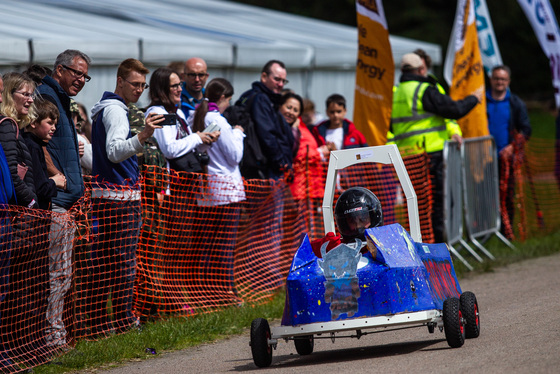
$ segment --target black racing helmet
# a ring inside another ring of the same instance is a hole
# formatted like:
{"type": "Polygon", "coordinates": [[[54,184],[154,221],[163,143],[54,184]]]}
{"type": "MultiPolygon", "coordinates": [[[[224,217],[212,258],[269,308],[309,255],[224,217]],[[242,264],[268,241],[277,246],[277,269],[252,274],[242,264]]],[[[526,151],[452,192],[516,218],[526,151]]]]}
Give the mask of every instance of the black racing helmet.
{"type": "Polygon", "coordinates": [[[335,206],[335,219],[340,233],[344,239],[353,239],[357,238],[365,240],[365,229],[383,225],[383,219],[381,203],[374,193],[365,188],[359,187],[352,187],[343,192],[338,199],[335,206]]]}

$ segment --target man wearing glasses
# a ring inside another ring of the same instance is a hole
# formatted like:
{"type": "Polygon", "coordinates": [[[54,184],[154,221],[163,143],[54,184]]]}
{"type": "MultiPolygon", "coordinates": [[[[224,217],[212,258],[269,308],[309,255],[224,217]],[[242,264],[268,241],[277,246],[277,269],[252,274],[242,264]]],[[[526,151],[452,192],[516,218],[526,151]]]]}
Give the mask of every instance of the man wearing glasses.
{"type": "Polygon", "coordinates": [[[500,181],[500,186],[506,186],[508,190],[500,188],[500,193],[506,193],[506,212],[502,211],[502,231],[507,237],[512,238],[510,228],[513,222],[514,214],[514,192],[515,182],[513,164],[515,150],[514,143],[521,147],[530,136],[532,131],[526,107],[523,101],[509,90],[511,71],[507,65],[495,66],[491,71],[490,89],[486,91],[488,124],[490,134],[494,137],[499,157],[500,181]],[[504,182],[502,177],[508,177],[504,182]]]}
{"type": "MultiPolygon", "coordinates": [[[[292,149],[294,142],[294,137],[290,127],[278,111],[284,85],[288,83],[286,67],[283,62],[276,60],[270,60],[264,66],[261,72],[260,81],[252,82],[252,88],[241,95],[235,105],[244,105],[248,106],[264,156],[268,159],[261,173],[266,178],[280,179],[292,166],[292,149]]],[[[259,178],[259,175],[250,176],[244,175],[245,178],[259,178]]]]}
{"type": "MultiPolygon", "coordinates": [[[[37,87],[37,92],[45,99],[50,101],[56,105],[60,114],[56,126],[56,130],[47,147],[48,152],[55,166],[66,178],[67,183],[65,190],[59,189],[56,197],[52,198],[52,211],[59,213],[65,213],[84,195],[84,186],[81,169],[77,135],[70,108],[70,97],[77,95],[91,78],[87,74],[91,60],[86,54],[77,50],[66,50],[57,56],[51,76],[45,76],[42,80],[42,84],[37,87]]],[[[66,331],[63,319],[63,305],[64,297],[71,284],[73,242],[75,233],[69,218],[64,215],[53,215],[49,237],[50,244],[49,253],[50,287],[48,302],[47,317],[49,324],[46,330],[46,340],[49,345],[62,346],[66,344],[66,331]]]]}
{"type": "Polygon", "coordinates": [[[196,105],[200,104],[204,97],[205,87],[209,74],[207,72],[207,64],[202,58],[194,57],[185,62],[184,71],[183,75],[185,80],[182,84],[181,103],[181,108],[187,117],[191,112],[194,112],[196,105]]]}
{"type": "Polygon", "coordinates": [[[117,72],[117,80],[114,92],[105,91],[99,102],[92,109],[93,178],[92,185],[92,199],[93,213],[98,219],[98,237],[92,248],[92,282],[93,294],[91,317],[92,331],[98,334],[108,333],[114,328],[121,330],[140,325],[133,313],[133,289],[136,273],[136,251],[139,235],[141,215],[138,160],[136,154],[143,151],[143,146],[163,120],[163,115],[151,115],[146,118],[144,129],[134,136],[131,134],[127,104],[136,103],[147,88],[146,76],[150,71],[138,60],[131,58],[120,63],[117,72]],[[112,309],[115,316],[114,327],[108,317],[107,302],[110,291],[112,295],[112,309]]]}

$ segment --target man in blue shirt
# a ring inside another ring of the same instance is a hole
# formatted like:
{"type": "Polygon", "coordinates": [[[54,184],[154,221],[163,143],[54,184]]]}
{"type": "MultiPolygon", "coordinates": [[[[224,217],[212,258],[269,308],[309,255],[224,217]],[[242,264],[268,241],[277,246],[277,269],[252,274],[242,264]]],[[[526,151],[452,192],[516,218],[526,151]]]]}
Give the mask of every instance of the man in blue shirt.
{"type": "Polygon", "coordinates": [[[493,67],[491,74],[490,83],[490,90],[486,92],[487,102],[487,111],[489,131],[495,140],[499,157],[500,173],[501,184],[507,185],[507,193],[506,201],[507,211],[502,213],[502,222],[511,225],[513,220],[514,212],[514,207],[513,200],[515,183],[513,165],[514,151],[515,151],[513,143],[516,142],[522,145],[531,136],[531,127],[526,107],[523,101],[516,95],[512,93],[509,88],[511,73],[510,68],[504,65],[493,67]],[[504,176],[508,179],[503,181],[504,176]]]}
{"type": "Polygon", "coordinates": [[[193,112],[198,104],[203,100],[206,82],[209,75],[207,72],[207,64],[202,58],[194,57],[186,61],[184,71],[184,81],[182,84],[181,103],[181,107],[183,111],[187,116],[193,112]]]}

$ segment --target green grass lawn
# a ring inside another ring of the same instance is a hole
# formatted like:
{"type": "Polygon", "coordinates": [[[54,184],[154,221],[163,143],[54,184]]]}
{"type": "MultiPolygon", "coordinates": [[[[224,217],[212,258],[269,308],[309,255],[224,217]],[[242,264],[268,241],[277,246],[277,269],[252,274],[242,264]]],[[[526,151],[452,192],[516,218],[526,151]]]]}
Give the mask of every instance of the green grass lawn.
{"type": "Polygon", "coordinates": [[[71,351],[48,364],[33,369],[35,373],[61,373],[74,372],[85,369],[108,368],[126,361],[151,358],[162,352],[177,350],[215,341],[233,335],[244,333],[254,318],[261,317],[269,319],[279,318],[282,314],[284,303],[284,292],[279,292],[268,304],[228,308],[222,311],[185,318],[174,318],[143,325],[142,331],[133,331],[98,341],[82,341],[71,351]]]}
{"type": "Polygon", "coordinates": [[[549,111],[544,109],[529,109],[529,115],[532,128],[532,137],[544,139],[554,138],[556,130],[555,129],[555,118],[553,114],[549,111]]]}

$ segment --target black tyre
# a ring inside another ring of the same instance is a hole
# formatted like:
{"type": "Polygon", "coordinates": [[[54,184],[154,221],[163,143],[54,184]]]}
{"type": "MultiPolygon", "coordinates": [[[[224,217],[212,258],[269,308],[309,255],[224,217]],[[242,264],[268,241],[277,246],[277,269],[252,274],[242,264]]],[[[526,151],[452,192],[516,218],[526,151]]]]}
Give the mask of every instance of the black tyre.
{"type": "Polygon", "coordinates": [[[477,300],[475,294],[468,291],[463,293],[460,297],[460,306],[463,317],[465,321],[465,336],[467,339],[476,338],[480,335],[480,325],[479,310],[477,300]]]}
{"type": "Polygon", "coordinates": [[[250,342],[253,359],[256,366],[261,367],[267,367],[271,365],[272,359],[272,346],[268,344],[268,339],[271,337],[270,328],[267,320],[262,318],[253,319],[251,326],[251,338],[250,342]]]}
{"type": "Polygon", "coordinates": [[[461,347],[464,344],[465,334],[462,314],[460,306],[460,300],[457,298],[449,298],[444,301],[443,308],[443,318],[445,335],[449,346],[453,348],[461,347]]]}
{"type": "Polygon", "coordinates": [[[294,340],[296,350],[299,355],[308,355],[312,353],[314,348],[314,339],[313,335],[307,335],[305,336],[295,337],[294,340]]]}

